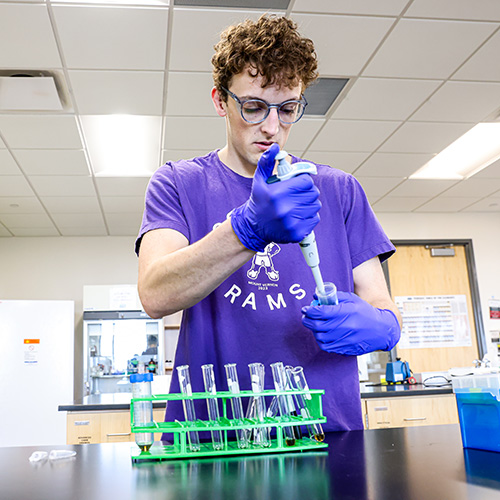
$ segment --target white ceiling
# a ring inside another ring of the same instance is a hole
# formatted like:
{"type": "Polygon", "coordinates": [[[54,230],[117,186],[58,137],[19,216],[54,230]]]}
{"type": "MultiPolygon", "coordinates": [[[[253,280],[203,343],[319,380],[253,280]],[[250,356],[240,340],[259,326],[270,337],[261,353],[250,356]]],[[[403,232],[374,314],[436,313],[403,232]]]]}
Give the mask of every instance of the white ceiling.
{"type": "MultiPolygon", "coordinates": [[[[0,1],[0,70],[42,70],[57,73],[68,101],[62,113],[0,112],[0,237],[136,235],[140,224],[147,177],[102,178],[94,175],[82,126],[85,115],[130,114],[161,117],[159,129],[162,138],[157,165],[151,165],[152,172],[164,161],[193,156],[225,145],[225,121],[216,115],[210,99],[212,47],[223,27],[248,17],[259,18],[261,10],[177,7],[167,0],[150,0],[148,5],[132,0],[65,2],[30,0],[0,1]]],[[[315,40],[322,76],[349,77],[349,83],[325,117],[306,117],[295,126],[286,149],[294,154],[351,172],[361,181],[376,212],[500,212],[500,161],[465,181],[408,180],[408,176],[479,121],[497,118],[500,107],[500,0],[292,0],[286,14],[299,23],[302,33],[315,40]]]]}

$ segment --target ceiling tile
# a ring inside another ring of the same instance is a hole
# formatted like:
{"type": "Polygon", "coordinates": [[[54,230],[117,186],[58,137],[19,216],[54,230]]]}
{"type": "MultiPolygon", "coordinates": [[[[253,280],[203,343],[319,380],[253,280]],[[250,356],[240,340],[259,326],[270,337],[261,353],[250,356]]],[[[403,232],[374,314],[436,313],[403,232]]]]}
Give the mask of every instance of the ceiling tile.
{"type": "Polygon", "coordinates": [[[289,150],[304,151],[325,122],[323,119],[309,119],[303,118],[292,127],[286,146],[289,150]]]}
{"type": "Polygon", "coordinates": [[[0,67],[8,69],[15,68],[55,68],[62,66],[47,9],[44,5],[21,5],[0,3],[0,67]]]}
{"type": "Polygon", "coordinates": [[[413,78],[436,78],[440,79],[449,77],[466,58],[496,29],[497,25],[490,23],[483,23],[419,20],[404,19],[399,21],[397,25],[364,71],[367,76],[386,76],[413,78]]]}
{"type": "Polygon", "coordinates": [[[491,62],[497,60],[500,50],[500,31],[498,31],[461,67],[453,77],[455,79],[473,80],[500,81],[500,65],[491,62]]]}
{"type": "Polygon", "coordinates": [[[108,233],[104,224],[99,226],[79,227],[61,227],[59,230],[62,236],[107,236],[108,233]]]}
{"type": "MultiPolygon", "coordinates": [[[[195,157],[202,156],[206,155],[208,151],[206,149],[192,150],[171,150],[163,149],[161,155],[161,163],[162,165],[169,161],[176,161],[184,159],[190,159],[195,157]]],[[[224,145],[222,144],[219,146],[221,147],[224,145]]]]}
{"type": "Polygon", "coordinates": [[[12,235],[13,234],[9,231],[0,223],[0,237],[11,237],[12,235]]]}
{"type": "Polygon", "coordinates": [[[413,2],[404,15],[408,17],[420,17],[443,18],[471,20],[500,21],[500,3],[495,0],[475,0],[472,2],[469,0],[418,0],[417,2],[413,2]]]}
{"type": "Polygon", "coordinates": [[[81,149],[82,145],[76,121],[74,116],[54,115],[0,115],[0,130],[8,145],[14,149],[81,149]]]}
{"type": "Polygon", "coordinates": [[[313,12],[324,13],[347,14],[382,15],[399,15],[408,2],[408,0],[378,0],[374,2],[373,0],[357,0],[354,2],[351,0],[295,0],[292,12],[313,12]]]}
{"type": "Polygon", "coordinates": [[[211,90],[213,86],[213,79],[211,73],[191,72],[170,72],[168,76],[168,82],[166,114],[170,116],[217,116],[211,97],[211,90]]]}
{"type": "Polygon", "coordinates": [[[9,229],[16,228],[30,228],[34,227],[45,228],[54,228],[53,224],[49,217],[44,212],[39,214],[2,214],[0,217],[1,222],[9,229]]]}
{"type": "Polygon", "coordinates": [[[46,196],[41,198],[41,200],[44,205],[51,214],[67,214],[100,213],[100,207],[96,196],[46,196]]]}
{"type": "Polygon", "coordinates": [[[115,236],[136,236],[138,233],[141,225],[142,217],[142,212],[133,215],[128,213],[126,217],[119,214],[107,214],[106,217],[108,227],[110,235],[115,236]]]}
{"type": "Polygon", "coordinates": [[[149,177],[97,177],[96,180],[97,188],[99,192],[100,196],[122,196],[126,197],[133,196],[145,196],[146,189],[149,182],[149,177]]]}
{"type": "Polygon", "coordinates": [[[167,117],[165,121],[165,139],[163,145],[165,149],[179,149],[186,150],[191,149],[198,150],[200,149],[208,151],[223,147],[226,142],[226,135],[225,120],[218,116],[216,117],[167,117]]]}
{"type": "Polygon", "coordinates": [[[0,140],[0,149],[5,149],[6,147],[5,143],[3,141],[1,137],[0,140]]]}
{"type": "Polygon", "coordinates": [[[13,152],[20,164],[24,172],[28,175],[89,175],[89,170],[86,159],[85,154],[83,150],[41,150],[32,149],[28,150],[14,150],[13,152]]]}
{"type": "Polygon", "coordinates": [[[314,42],[318,56],[320,75],[325,76],[329,75],[336,76],[342,75],[347,76],[358,75],[368,59],[381,41],[394,22],[392,18],[351,16],[316,15],[294,14],[290,17],[299,24],[299,29],[302,35],[311,38],[314,42]]]}
{"type": "Polygon", "coordinates": [[[360,177],[356,175],[355,178],[359,181],[367,195],[369,198],[379,197],[383,196],[393,189],[399,184],[401,183],[402,179],[397,177],[360,177]]]}
{"type": "Polygon", "coordinates": [[[84,115],[109,114],[161,115],[163,99],[163,72],[115,71],[69,71],[70,77],[77,107],[79,112],[84,115]]]}
{"type": "Polygon", "coordinates": [[[0,197],[0,214],[30,214],[45,213],[45,211],[39,200],[33,196],[28,197],[0,197]]]}
{"type": "Polygon", "coordinates": [[[355,119],[406,120],[414,110],[418,108],[433,91],[438,87],[441,82],[437,81],[373,78],[359,78],[354,84],[333,114],[331,118],[342,119],[355,119]]]}
{"type": "Polygon", "coordinates": [[[142,213],[144,209],[145,199],[144,195],[142,196],[101,196],[101,203],[106,214],[117,213],[142,213]]]}
{"type": "Polygon", "coordinates": [[[473,124],[442,123],[420,122],[406,122],[401,128],[394,133],[379,149],[380,152],[415,153],[437,153],[456,140],[471,128],[473,124]]]}
{"type": "Polygon", "coordinates": [[[375,213],[380,212],[411,212],[419,206],[426,202],[430,198],[424,197],[404,197],[386,196],[373,204],[373,208],[375,213]]]}
{"type": "Polygon", "coordinates": [[[82,176],[41,176],[36,175],[28,177],[38,195],[41,197],[60,196],[95,196],[95,191],[94,186],[91,178],[82,176]]]}
{"type": "Polygon", "coordinates": [[[105,227],[103,218],[101,213],[70,214],[58,213],[56,214],[52,214],[52,218],[59,229],[66,228],[86,228],[105,227]]]}
{"type": "Polygon", "coordinates": [[[234,11],[215,9],[189,9],[175,8],[173,14],[173,22],[169,69],[183,71],[212,71],[211,60],[214,51],[213,47],[219,40],[219,35],[226,27],[247,19],[257,20],[264,12],[239,10],[234,11]]]}
{"type": "Polygon", "coordinates": [[[369,153],[355,152],[326,152],[308,151],[304,156],[305,159],[316,163],[329,165],[334,168],[339,169],[345,172],[351,173],[368,157],[369,153]]]}
{"type": "Polygon", "coordinates": [[[54,227],[41,227],[35,226],[33,227],[13,227],[9,228],[13,235],[17,237],[39,237],[56,236],[60,236],[59,231],[54,227]]]}
{"type": "Polygon", "coordinates": [[[414,211],[417,212],[457,212],[474,203],[478,198],[468,198],[438,197],[421,206],[414,211]]]}
{"type": "Polygon", "coordinates": [[[388,121],[368,121],[330,120],[321,131],[311,145],[310,149],[316,151],[340,151],[363,152],[370,152],[379,146],[400,124],[400,122],[388,121]]]}
{"type": "Polygon", "coordinates": [[[472,177],[461,181],[440,195],[440,197],[448,197],[481,198],[492,194],[500,190],[500,179],[494,179],[478,178],[474,176],[472,177]]]}
{"type": "Polygon", "coordinates": [[[391,192],[391,197],[433,197],[444,191],[457,183],[457,181],[451,180],[433,180],[411,179],[407,179],[391,192]]]}
{"type": "Polygon", "coordinates": [[[498,196],[494,196],[485,198],[463,209],[462,212],[500,212],[500,195],[498,196]]]}
{"type": "Polygon", "coordinates": [[[30,197],[34,195],[33,191],[29,184],[24,176],[18,175],[4,175],[0,177],[0,196],[9,197],[30,197]]]}
{"type": "Polygon", "coordinates": [[[87,6],[65,6],[53,5],[53,9],[66,63],[69,69],[122,69],[163,70],[165,65],[165,54],[167,42],[168,9],[154,8],[87,6]]]}
{"type": "Polygon", "coordinates": [[[356,175],[373,177],[380,176],[391,177],[389,176],[407,177],[415,172],[432,158],[433,154],[403,153],[375,153],[370,157],[355,171],[356,175]]]}
{"type": "Polygon", "coordinates": [[[500,159],[490,165],[473,176],[473,178],[478,179],[476,178],[481,178],[500,179],[500,159]]]}
{"type": "Polygon", "coordinates": [[[423,121],[478,122],[482,120],[496,110],[500,104],[500,83],[468,82],[446,82],[411,118],[411,120],[423,121]]]}
{"type": "Polygon", "coordinates": [[[14,159],[8,150],[0,150],[0,175],[22,175],[22,171],[19,168],[14,159]]]}

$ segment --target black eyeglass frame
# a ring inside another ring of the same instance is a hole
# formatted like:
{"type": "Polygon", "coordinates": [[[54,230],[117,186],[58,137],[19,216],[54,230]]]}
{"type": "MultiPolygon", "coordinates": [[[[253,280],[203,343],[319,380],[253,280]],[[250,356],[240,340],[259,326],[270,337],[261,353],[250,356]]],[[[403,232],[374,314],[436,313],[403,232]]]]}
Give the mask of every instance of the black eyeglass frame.
{"type": "Polygon", "coordinates": [[[246,99],[241,99],[233,93],[224,87],[222,85],[221,87],[229,96],[233,98],[235,102],[239,105],[240,109],[240,113],[244,121],[251,124],[257,124],[261,123],[266,120],[269,115],[271,108],[276,108],[280,122],[287,125],[293,124],[299,121],[303,116],[305,112],[306,107],[308,103],[305,97],[302,94],[300,100],[295,99],[291,99],[278,104],[271,104],[264,100],[256,98],[246,99]],[[267,107],[267,111],[265,115],[261,120],[257,121],[251,121],[246,119],[243,113],[243,106],[248,102],[259,102],[264,103],[267,107]],[[280,112],[280,107],[291,103],[297,103],[302,105],[302,111],[300,115],[292,122],[288,122],[281,119],[280,112]]]}

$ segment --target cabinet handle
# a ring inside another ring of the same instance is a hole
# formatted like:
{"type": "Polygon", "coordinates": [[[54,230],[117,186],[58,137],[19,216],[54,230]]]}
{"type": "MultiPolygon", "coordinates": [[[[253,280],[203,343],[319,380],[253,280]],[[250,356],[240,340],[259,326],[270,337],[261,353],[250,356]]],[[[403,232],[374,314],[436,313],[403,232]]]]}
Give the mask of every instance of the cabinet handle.
{"type": "Polygon", "coordinates": [[[426,420],[426,417],[413,417],[411,418],[405,418],[402,420],[407,421],[421,421],[426,420]]]}
{"type": "Polygon", "coordinates": [[[130,436],[131,433],[130,432],[128,433],[107,433],[108,438],[109,437],[120,436],[130,436]]]}

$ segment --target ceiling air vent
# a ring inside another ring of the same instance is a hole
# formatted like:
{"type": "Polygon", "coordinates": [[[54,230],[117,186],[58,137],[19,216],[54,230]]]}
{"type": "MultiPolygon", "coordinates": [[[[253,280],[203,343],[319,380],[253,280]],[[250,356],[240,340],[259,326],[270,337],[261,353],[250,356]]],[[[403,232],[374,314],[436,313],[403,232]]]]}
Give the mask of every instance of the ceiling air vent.
{"type": "Polygon", "coordinates": [[[307,115],[325,116],[328,111],[343,89],[349,80],[346,78],[332,78],[322,77],[324,78],[319,78],[306,90],[304,94],[308,102],[305,113],[307,115]]]}
{"type": "Polygon", "coordinates": [[[62,79],[57,73],[48,71],[0,70],[0,111],[63,111],[68,101],[63,90],[62,79]]]}

